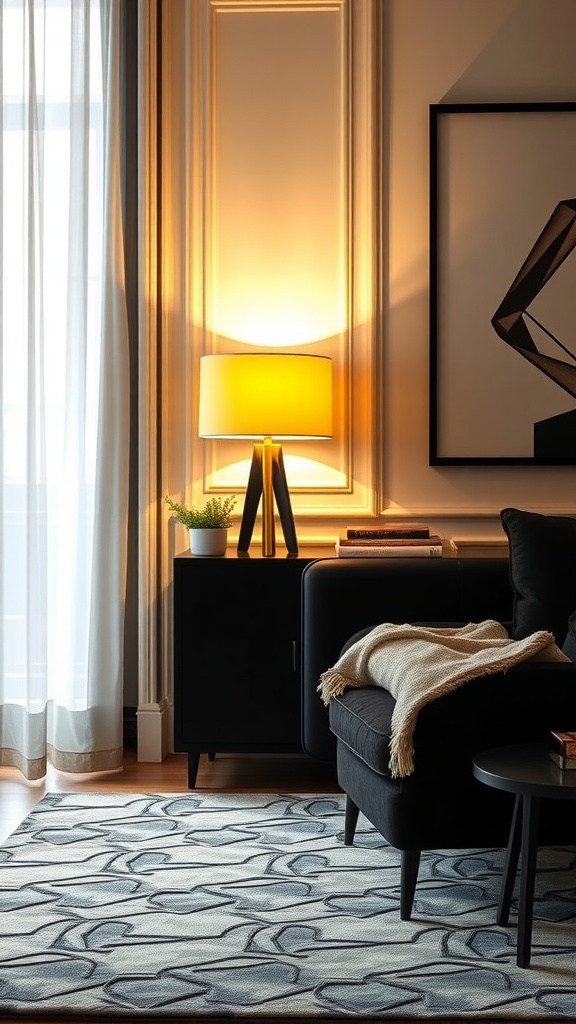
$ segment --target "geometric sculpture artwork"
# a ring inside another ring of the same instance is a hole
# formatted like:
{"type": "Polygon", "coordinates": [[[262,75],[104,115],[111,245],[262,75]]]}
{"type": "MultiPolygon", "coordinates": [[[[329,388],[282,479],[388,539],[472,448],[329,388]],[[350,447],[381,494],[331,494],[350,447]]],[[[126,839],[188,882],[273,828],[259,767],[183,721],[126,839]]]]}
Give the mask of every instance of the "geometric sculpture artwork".
{"type": "MultiPolygon", "coordinates": [[[[498,336],[570,395],[576,399],[576,356],[542,324],[530,314],[528,307],[576,246],[576,198],[559,202],[491,320],[492,325],[498,336]],[[567,358],[555,358],[540,351],[531,331],[532,326],[545,334],[567,358]]],[[[534,456],[540,458],[576,457],[576,409],[534,424],[534,456]]]]}

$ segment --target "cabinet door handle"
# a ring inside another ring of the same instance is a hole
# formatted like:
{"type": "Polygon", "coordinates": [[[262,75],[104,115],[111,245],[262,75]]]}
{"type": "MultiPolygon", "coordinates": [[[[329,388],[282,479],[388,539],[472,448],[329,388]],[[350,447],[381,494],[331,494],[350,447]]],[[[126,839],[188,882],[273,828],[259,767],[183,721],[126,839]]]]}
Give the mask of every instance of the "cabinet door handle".
{"type": "Polygon", "coordinates": [[[298,642],[293,640],[293,668],[294,672],[298,672],[298,642]]]}

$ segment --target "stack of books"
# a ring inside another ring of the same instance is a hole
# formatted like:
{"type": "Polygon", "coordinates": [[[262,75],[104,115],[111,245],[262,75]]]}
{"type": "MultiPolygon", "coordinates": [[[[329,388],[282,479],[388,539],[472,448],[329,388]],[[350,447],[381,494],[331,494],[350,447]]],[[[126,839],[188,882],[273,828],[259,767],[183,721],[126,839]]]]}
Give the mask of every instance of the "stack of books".
{"type": "Polygon", "coordinates": [[[549,752],[552,759],[562,770],[569,769],[576,769],[576,732],[572,731],[552,731],[550,735],[550,743],[549,752]]]}
{"type": "Polygon", "coordinates": [[[421,523],[398,523],[394,524],[360,528],[348,527],[345,536],[338,539],[335,546],[338,557],[441,557],[443,552],[442,539],[437,535],[431,533],[428,525],[421,523]]]}

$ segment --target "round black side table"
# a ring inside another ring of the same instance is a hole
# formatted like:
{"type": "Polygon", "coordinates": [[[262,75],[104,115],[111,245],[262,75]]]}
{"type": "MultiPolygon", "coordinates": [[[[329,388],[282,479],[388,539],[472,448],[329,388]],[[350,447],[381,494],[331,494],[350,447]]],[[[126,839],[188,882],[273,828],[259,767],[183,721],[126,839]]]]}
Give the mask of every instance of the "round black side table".
{"type": "Polygon", "coordinates": [[[576,770],[561,770],[550,757],[546,744],[524,744],[486,750],[474,757],[473,774],[480,781],[494,788],[514,793],[516,797],[509,838],[497,914],[497,925],[507,926],[515,878],[521,851],[518,916],[517,963],[522,968],[530,965],[534,888],[537,852],[540,803],[541,799],[568,800],[576,801],[576,770]]]}

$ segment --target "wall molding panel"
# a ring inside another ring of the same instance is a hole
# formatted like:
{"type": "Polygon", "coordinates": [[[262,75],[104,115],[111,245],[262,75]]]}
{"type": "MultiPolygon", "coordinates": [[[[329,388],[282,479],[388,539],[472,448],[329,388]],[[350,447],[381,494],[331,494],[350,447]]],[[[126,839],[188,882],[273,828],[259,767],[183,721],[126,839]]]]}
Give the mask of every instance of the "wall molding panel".
{"type": "Polygon", "coordinates": [[[244,442],[209,442],[197,438],[197,367],[201,354],[260,350],[307,351],[332,357],[334,370],[334,438],[330,441],[284,445],[284,454],[299,536],[334,534],[333,517],[373,516],[376,512],[379,442],[374,394],[379,354],[378,217],[381,206],[380,143],[381,47],[374,44],[381,16],[376,0],[198,0],[192,5],[173,0],[164,6],[163,33],[163,163],[164,337],[163,421],[166,489],[198,504],[210,493],[237,492],[240,513],[250,464],[251,444],[244,442]]]}

